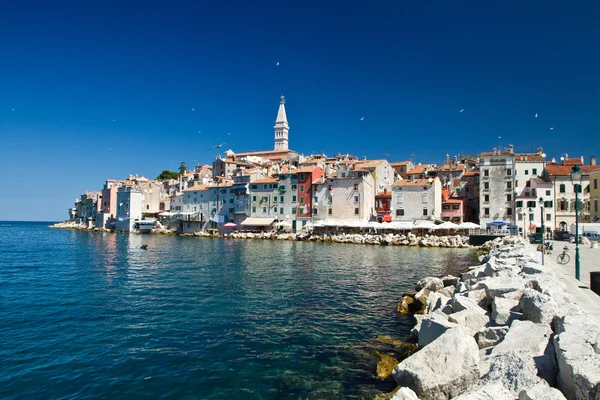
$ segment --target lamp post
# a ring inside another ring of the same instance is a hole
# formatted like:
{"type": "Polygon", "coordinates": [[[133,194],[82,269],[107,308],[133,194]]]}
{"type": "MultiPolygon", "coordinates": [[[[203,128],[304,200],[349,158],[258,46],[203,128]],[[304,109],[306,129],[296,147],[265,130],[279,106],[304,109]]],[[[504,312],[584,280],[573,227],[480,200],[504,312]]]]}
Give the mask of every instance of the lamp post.
{"type": "Polygon", "coordinates": [[[527,238],[526,229],[526,218],[527,214],[524,209],[522,213],[523,217],[523,236],[525,240],[527,238]]]}
{"type": "Polygon", "coordinates": [[[573,185],[575,193],[575,205],[576,221],[575,244],[576,244],[575,251],[575,275],[577,280],[580,280],[580,264],[579,241],[578,222],[579,216],[578,193],[581,188],[582,173],[580,165],[574,165],[571,171],[571,181],[573,185]]]}
{"type": "Polygon", "coordinates": [[[541,236],[542,254],[541,261],[543,266],[544,264],[545,242],[544,219],[544,210],[543,201],[544,201],[543,197],[540,197],[539,200],[540,205],[541,225],[541,236]]]}

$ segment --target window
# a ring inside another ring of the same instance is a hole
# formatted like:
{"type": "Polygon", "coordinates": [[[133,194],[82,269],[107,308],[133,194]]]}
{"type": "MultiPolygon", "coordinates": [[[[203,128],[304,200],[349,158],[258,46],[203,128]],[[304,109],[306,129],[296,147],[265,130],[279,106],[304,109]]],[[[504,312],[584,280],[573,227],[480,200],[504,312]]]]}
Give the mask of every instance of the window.
{"type": "Polygon", "coordinates": [[[293,207],[292,209],[292,213],[295,215],[297,212],[297,207],[293,207]]]}
{"type": "Polygon", "coordinates": [[[318,196],[314,196],[314,202],[317,203],[318,203],[318,196]]]}
{"type": "Polygon", "coordinates": [[[512,200],[512,195],[510,194],[509,193],[506,197],[506,201],[509,202],[513,201],[512,200]]]}
{"type": "Polygon", "coordinates": [[[489,202],[489,195],[485,194],[487,195],[484,195],[484,202],[489,202]]]}
{"type": "Polygon", "coordinates": [[[315,208],[313,208],[313,215],[317,215],[318,214],[318,210],[315,206],[315,208]]]}
{"type": "Polygon", "coordinates": [[[536,201],[527,201],[527,207],[530,208],[535,208],[536,206],[536,201]]]}
{"type": "Polygon", "coordinates": [[[484,176],[487,177],[489,177],[489,170],[485,169],[487,170],[482,171],[484,172],[484,176]]]}
{"type": "Polygon", "coordinates": [[[544,201],[544,207],[547,208],[552,208],[553,206],[553,201],[544,201]]]}
{"type": "Polygon", "coordinates": [[[234,208],[229,208],[229,213],[233,213],[234,212],[234,208]]]}
{"type": "Polygon", "coordinates": [[[450,210],[450,205],[446,204],[444,205],[443,206],[443,210],[450,210]]]}
{"type": "Polygon", "coordinates": [[[262,198],[262,202],[267,202],[268,200],[268,196],[263,196],[262,198]]]}
{"type": "Polygon", "coordinates": [[[254,194],[252,197],[252,201],[256,201],[257,198],[254,194]]]}
{"type": "Polygon", "coordinates": [[[516,207],[523,207],[523,202],[524,201],[520,200],[516,202],[516,207]]]}
{"type": "Polygon", "coordinates": [[[298,196],[294,195],[292,197],[292,202],[296,203],[295,202],[297,201],[297,197],[298,196]]]}
{"type": "Polygon", "coordinates": [[[304,204],[304,198],[302,195],[300,198],[300,204],[304,204]]]}
{"type": "Polygon", "coordinates": [[[529,175],[529,170],[525,170],[525,175],[529,175]]]}
{"type": "Polygon", "coordinates": [[[273,201],[276,202],[277,202],[277,197],[275,194],[273,197],[273,201]]]}
{"type": "Polygon", "coordinates": [[[560,184],[559,188],[559,192],[562,193],[566,193],[566,189],[565,184],[560,184]]]}
{"type": "Polygon", "coordinates": [[[574,191],[578,193],[582,193],[582,185],[576,184],[574,186],[575,191],[574,189],[574,191]]]}
{"type": "Polygon", "coordinates": [[[358,190],[358,184],[354,184],[354,190],[358,190]]]}
{"type": "Polygon", "coordinates": [[[354,196],[354,202],[358,202],[359,200],[359,196],[354,196]]]}
{"type": "Polygon", "coordinates": [[[256,213],[256,208],[254,205],[252,208],[252,213],[256,213]]]}
{"type": "Polygon", "coordinates": [[[304,181],[305,179],[305,175],[304,173],[300,173],[299,176],[299,180],[304,181]]]}
{"type": "Polygon", "coordinates": [[[452,206],[453,211],[454,210],[458,210],[460,209],[460,205],[456,204],[452,206]]]}
{"type": "Polygon", "coordinates": [[[512,182],[507,182],[506,187],[507,189],[511,189],[512,187],[512,182]]]}
{"type": "Polygon", "coordinates": [[[429,209],[425,208],[423,210],[423,216],[427,216],[428,214],[428,210],[429,209]]]}
{"type": "Polygon", "coordinates": [[[509,176],[513,175],[512,174],[512,169],[507,169],[506,171],[506,175],[509,176]]]}
{"type": "Polygon", "coordinates": [[[403,202],[403,193],[398,193],[397,196],[397,204],[399,204],[403,202]]]}
{"type": "Polygon", "coordinates": [[[297,186],[298,185],[295,184],[291,185],[292,190],[297,190],[297,186]]]}
{"type": "Polygon", "coordinates": [[[470,188],[468,187],[469,186],[465,187],[465,193],[469,193],[470,192],[470,188]]]}
{"type": "Polygon", "coordinates": [[[532,169],[532,174],[535,175],[537,175],[537,169],[535,168],[532,169]]]}
{"type": "Polygon", "coordinates": [[[265,207],[263,207],[263,213],[267,213],[267,208],[265,207]]]}
{"type": "Polygon", "coordinates": [[[404,210],[402,209],[397,209],[396,212],[396,216],[404,216],[404,210]]]}
{"type": "Polygon", "coordinates": [[[506,208],[506,214],[507,216],[511,216],[512,214],[512,208],[506,208]]]}
{"type": "Polygon", "coordinates": [[[280,196],[280,202],[284,202],[284,196],[280,196]]]}
{"type": "Polygon", "coordinates": [[[280,209],[280,214],[284,214],[283,213],[284,210],[282,206],[280,209]]]}
{"type": "Polygon", "coordinates": [[[274,207],[274,211],[276,214],[277,210],[277,207],[274,207]]]}
{"type": "Polygon", "coordinates": [[[484,182],[484,190],[489,190],[489,182],[484,182]]]}
{"type": "Polygon", "coordinates": [[[598,212],[598,199],[594,199],[594,212],[598,212]]]}
{"type": "Polygon", "coordinates": [[[297,174],[292,174],[291,177],[292,181],[293,180],[297,179],[297,174]]]}
{"type": "Polygon", "coordinates": [[[546,196],[551,196],[551,190],[546,190],[546,196]]]}
{"type": "Polygon", "coordinates": [[[150,207],[149,205],[146,205],[146,206],[147,211],[150,207]]]}
{"type": "Polygon", "coordinates": [[[595,177],[593,185],[595,191],[596,190],[598,189],[598,179],[596,178],[595,177]]]}
{"type": "Polygon", "coordinates": [[[460,194],[461,189],[460,188],[456,188],[456,192],[455,190],[456,194],[460,194]]]}
{"type": "Polygon", "coordinates": [[[454,223],[460,223],[460,217],[453,217],[452,220],[454,223]]]}
{"type": "Polygon", "coordinates": [[[358,215],[359,213],[359,208],[355,208],[355,215],[358,215]]]}
{"type": "Polygon", "coordinates": [[[546,221],[551,221],[552,217],[551,219],[551,214],[546,214],[546,221]]]}
{"type": "Polygon", "coordinates": [[[484,208],[484,215],[488,216],[490,215],[489,210],[491,209],[487,208],[484,208]]]}
{"type": "Polygon", "coordinates": [[[332,210],[330,207],[328,210],[328,214],[331,215],[332,215],[332,210]]]}
{"type": "Polygon", "coordinates": [[[301,184],[300,187],[300,192],[304,192],[305,190],[305,188],[303,184],[301,184]]]}
{"type": "Polygon", "coordinates": [[[519,213],[518,216],[518,220],[521,221],[523,220],[523,214],[519,213]]]}
{"type": "Polygon", "coordinates": [[[422,202],[423,204],[427,204],[428,202],[428,196],[425,192],[421,197],[422,197],[422,202]]]}

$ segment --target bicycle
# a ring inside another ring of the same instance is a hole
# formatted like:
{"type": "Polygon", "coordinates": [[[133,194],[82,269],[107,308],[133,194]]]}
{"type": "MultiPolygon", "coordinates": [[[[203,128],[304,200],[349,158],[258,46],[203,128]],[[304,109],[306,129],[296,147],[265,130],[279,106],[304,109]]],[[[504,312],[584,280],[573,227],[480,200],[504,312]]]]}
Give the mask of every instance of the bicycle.
{"type": "Polygon", "coordinates": [[[563,251],[557,258],[557,260],[559,264],[567,264],[570,260],[570,256],[567,254],[568,248],[566,245],[563,249],[563,251]]]}

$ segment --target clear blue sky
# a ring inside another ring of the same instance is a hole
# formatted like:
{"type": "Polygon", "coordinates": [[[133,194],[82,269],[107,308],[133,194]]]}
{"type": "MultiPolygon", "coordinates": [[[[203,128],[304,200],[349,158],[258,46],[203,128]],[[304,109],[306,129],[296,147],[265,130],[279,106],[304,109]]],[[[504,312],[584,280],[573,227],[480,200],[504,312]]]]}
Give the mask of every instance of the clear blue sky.
{"type": "Polygon", "coordinates": [[[75,198],[85,189],[100,189],[106,178],[122,178],[135,173],[153,178],[164,169],[176,169],[181,161],[208,163],[219,153],[206,149],[215,143],[228,142],[227,147],[239,152],[272,148],[274,123],[280,94],[286,95],[291,148],[299,152],[352,153],[360,157],[405,160],[413,153],[416,162],[441,162],[446,154],[473,153],[512,143],[518,151],[532,151],[541,145],[550,157],[600,155],[600,3],[595,1],[572,2],[556,1],[441,1],[335,2],[280,1],[274,2],[96,2],[4,2],[0,16],[0,168],[3,178],[0,200],[3,220],[64,220],[75,198]]]}

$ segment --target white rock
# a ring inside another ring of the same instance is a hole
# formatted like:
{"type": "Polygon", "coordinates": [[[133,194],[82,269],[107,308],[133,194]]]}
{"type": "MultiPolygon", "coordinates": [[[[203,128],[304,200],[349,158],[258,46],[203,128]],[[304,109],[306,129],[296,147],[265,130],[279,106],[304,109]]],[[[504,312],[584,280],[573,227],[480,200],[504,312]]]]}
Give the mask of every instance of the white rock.
{"type": "Polygon", "coordinates": [[[514,352],[540,377],[544,379],[551,385],[555,385],[557,370],[555,356],[554,346],[551,341],[552,331],[549,325],[517,320],[513,322],[504,339],[492,349],[491,355],[494,356],[514,352]]]}
{"type": "Polygon", "coordinates": [[[489,279],[481,282],[481,284],[485,289],[487,297],[490,302],[496,297],[506,293],[512,292],[524,289],[525,281],[522,277],[518,276],[512,277],[498,277],[493,279],[489,279]]]}
{"type": "Polygon", "coordinates": [[[469,271],[464,273],[460,276],[463,281],[474,279],[478,279],[487,276],[485,273],[485,266],[476,266],[478,267],[473,267],[469,269],[469,271]]]}
{"type": "Polygon", "coordinates": [[[506,326],[499,326],[497,327],[488,327],[480,329],[476,337],[477,342],[480,349],[481,349],[496,345],[499,341],[503,340],[505,335],[509,328],[506,326]]]}
{"type": "Polygon", "coordinates": [[[538,323],[550,324],[553,320],[554,316],[558,314],[558,307],[555,301],[549,296],[541,293],[533,289],[525,289],[524,293],[520,300],[519,305],[522,310],[523,318],[538,323]]]}
{"type": "Polygon", "coordinates": [[[557,380],[558,387],[568,399],[600,399],[600,322],[597,318],[584,315],[575,315],[555,319],[555,332],[554,343],[559,372],[557,380]]]}
{"type": "Polygon", "coordinates": [[[437,339],[447,330],[457,326],[457,324],[449,322],[446,317],[443,316],[436,312],[425,316],[421,321],[421,326],[418,332],[418,343],[420,347],[427,345],[437,339]]]}
{"type": "Polygon", "coordinates": [[[441,278],[445,287],[452,286],[457,287],[460,282],[460,279],[457,277],[450,275],[448,275],[441,278]]]}
{"type": "Polygon", "coordinates": [[[470,299],[477,303],[480,307],[485,308],[487,307],[487,294],[485,288],[480,288],[482,289],[473,289],[466,292],[466,296],[470,299]]]}
{"type": "Polygon", "coordinates": [[[524,390],[519,393],[519,400],[566,400],[565,396],[559,390],[542,383],[539,383],[531,388],[524,390]]]}
{"type": "Polygon", "coordinates": [[[482,386],[477,385],[467,390],[467,392],[459,396],[454,398],[454,400],[514,400],[514,396],[500,383],[496,382],[491,382],[482,386]]]}
{"type": "Polygon", "coordinates": [[[427,300],[428,303],[426,312],[431,313],[437,310],[443,310],[446,305],[450,303],[451,297],[446,296],[438,292],[431,292],[427,300]]]}
{"type": "Polygon", "coordinates": [[[454,296],[451,302],[452,310],[455,312],[459,312],[468,309],[475,310],[481,314],[485,314],[486,310],[479,306],[476,301],[470,298],[465,296],[458,295],[454,296]]]}
{"type": "Polygon", "coordinates": [[[448,297],[452,297],[454,294],[456,290],[455,286],[452,285],[444,287],[445,288],[440,291],[440,293],[448,297]]]}
{"type": "Polygon", "coordinates": [[[399,385],[411,388],[420,399],[449,399],[457,396],[478,379],[479,375],[478,363],[479,357],[477,345],[469,333],[459,326],[447,331],[436,340],[421,350],[415,353],[397,365],[393,372],[393,377],[399,385]]]}
{"type": "Polygon", "coordinates": [[[520,290],[516,291],[505,293],[497,297],[508,299],[516,300],[517,302],[520,301],[521,298],[523,294],[524,290],[520,290]]]}
{"type": "Polygon", "coordinates": [[[519,302],[515,300],[508,299],[498,296],[493,300],[491,317],[494,322],[499,325],[511,325],[512,321],[516,319],[520,319],[521,314],[517,312],[520,310],[519,306],[519,302]]]}
{"type": "Polygon", "coordinates": [[[416,286],[416,291],[420,291],[423,289],[428,289],[435,292],[443,289],[444,285],[443,281],[439,278],[435,277],[425,277],[418,281],[417,285],[416,286]]]}
{"type": "Polygon", "coordinates": [[[486,314],[482,314],[475,310],[471,310],[467,309],[454,314],[450,314],[448,318],[449,322],[453,322],[458,324],[466,328],[474,335],[489,322],[489,318],[486,314]]]}
{"type": "Polygon", "coordinates": [[[405,387],[401,387],[394,395],[391,399],[392,400],[420,400],[417,396],[414,391],[409,388],[405,387]]]}
{"type": "Polygon", "coordinates": [[[529,389],[540,381],[533,370],[514,352],[510,352],[493,357],[488,371],[481,379],[481,384],[486,384],[492,382],[497,382],[502,384],[505,388],[509,390],[515,398],[522,390],[529,389]]]}

